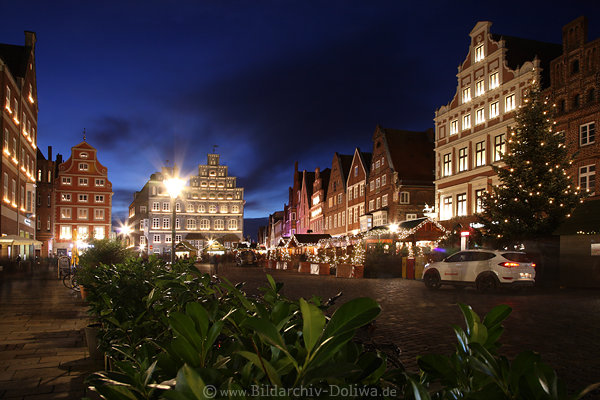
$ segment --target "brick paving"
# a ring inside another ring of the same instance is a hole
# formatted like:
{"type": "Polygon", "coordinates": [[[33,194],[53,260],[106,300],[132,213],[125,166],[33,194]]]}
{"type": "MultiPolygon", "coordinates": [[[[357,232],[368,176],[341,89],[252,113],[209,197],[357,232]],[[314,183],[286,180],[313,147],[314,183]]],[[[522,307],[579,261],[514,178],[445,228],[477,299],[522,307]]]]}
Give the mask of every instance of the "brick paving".
{"type": "Polygon", "coordinates": [[[21,270],[0,272],[0,399],[80,399],[85,393],[84,377],[96,368],[94,363],[89,357],[82,330],[89,323],[85,305],[80,299],[78,294],[66,288],[56,278],[55,268],[37,266],[32,269],[23,266],[21,270]]]}

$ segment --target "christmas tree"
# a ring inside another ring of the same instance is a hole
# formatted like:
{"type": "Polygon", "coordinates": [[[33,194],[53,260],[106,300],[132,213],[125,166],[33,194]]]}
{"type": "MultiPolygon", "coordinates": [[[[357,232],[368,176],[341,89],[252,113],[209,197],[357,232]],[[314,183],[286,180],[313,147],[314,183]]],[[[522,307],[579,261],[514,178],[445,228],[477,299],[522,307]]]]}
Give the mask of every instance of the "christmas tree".
{"type": "Polygon", "coordinates": [[[567,152],[564,135],[555,131],[552,116],[552,106],[541,95],[538,84],[533,84],[515,118],[517,126],[509,130],[506,142],[506,151],[502,158],[504,166],[492,166],[499,179],[499,184],[484,196],[482,200],[483,212],[479,215],[488,235],[504,244],[519,243],[523,240],[550,235],[565,218],[569,217],[573,209],[581,200],[582,195],[578,187],[574,186],[567,171],[572,161],[567,152]]]}

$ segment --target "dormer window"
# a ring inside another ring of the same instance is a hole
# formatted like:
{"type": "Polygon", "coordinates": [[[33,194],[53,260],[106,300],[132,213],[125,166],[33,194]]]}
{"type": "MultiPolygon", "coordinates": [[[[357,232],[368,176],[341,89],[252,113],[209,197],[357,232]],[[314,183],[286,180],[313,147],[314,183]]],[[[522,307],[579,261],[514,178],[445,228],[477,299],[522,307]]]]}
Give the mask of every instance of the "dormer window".
{"type": "Polygon", "coordinates": [[[480,45],[478,45],[475,50],[475,62],[478,62],[483,60],[484,58],[484,45],[482,44],[480,45]]]}
{"type": "Polygon", "coordinates": [[[88,153],[84,152],[81,152],[80,155],[81,158],[87,159],[88,157],[88,153]]]}
{"type": "Polygon", "coordinates": [[[79,163],[79,170],[82,171],[88,171],[89,165],[86,163],[79,163]]]}

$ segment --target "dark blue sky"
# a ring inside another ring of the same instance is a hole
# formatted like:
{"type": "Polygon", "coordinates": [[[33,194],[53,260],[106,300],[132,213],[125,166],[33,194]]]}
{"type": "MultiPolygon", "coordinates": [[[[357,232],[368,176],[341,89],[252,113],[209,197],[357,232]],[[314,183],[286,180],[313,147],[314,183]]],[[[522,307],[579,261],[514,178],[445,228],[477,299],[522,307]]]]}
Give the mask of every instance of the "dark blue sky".
{"type": "Polygon", "coordinates": [[[188,172],[192,173],[216,144],[221,157],[246,191],[246,217],[262,217],[283,207],[291,181],[294,161],[299,160],[301,169],[328,168],[335,151],[351,155],[356,145],[369,152],[376,123],[389,128],[423,130],[433,126],[434,109],[449,102],[455,91],[457,66],[467,54],[469,33],[479,19],[493,21],[492,32],[560,43],[562,25],[581,15],[589,16],[591,40],[600,36],[599,1],[569,1],[558,9],[546,1],[518,2],[519,9],[497,2],[423,1],[223,1],[35,1],[21,2],[0,0],[0,42],[23,45],[25,29],[37,32],[37,71],[39,100],[38,143],[45,155],[48,144],[68,158],[72,146],[82,141],[82,130],[86,127],[88,143],[98,148],[99,160],[107,166],[114,190],[113,213],[123,217],[133,195],[166,160],[176,160],[188,172]]]}

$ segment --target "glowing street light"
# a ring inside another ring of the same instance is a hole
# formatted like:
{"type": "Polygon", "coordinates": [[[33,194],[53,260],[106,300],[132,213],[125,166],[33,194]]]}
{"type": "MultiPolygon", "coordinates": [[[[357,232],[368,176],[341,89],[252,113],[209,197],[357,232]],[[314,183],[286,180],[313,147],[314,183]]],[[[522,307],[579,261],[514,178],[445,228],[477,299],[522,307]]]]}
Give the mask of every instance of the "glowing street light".
{"type": "Polygon", "coordinates": [[[391,223],[389,226],[389,230],[390,232],[395,234],[396,233],[399,231],[399,225],[395,223],[391,223]]]}
{"type": "Polygon", "coordinates": [[[176,200],[183,190],[185,183],[185,181],[176,176],[174,176],[164,180],[163,183],[171,199],[172,215],[172,227],[171,250],[171,265],[173,265],[175,260],[175,247],[176,225],[176,200]]]}

